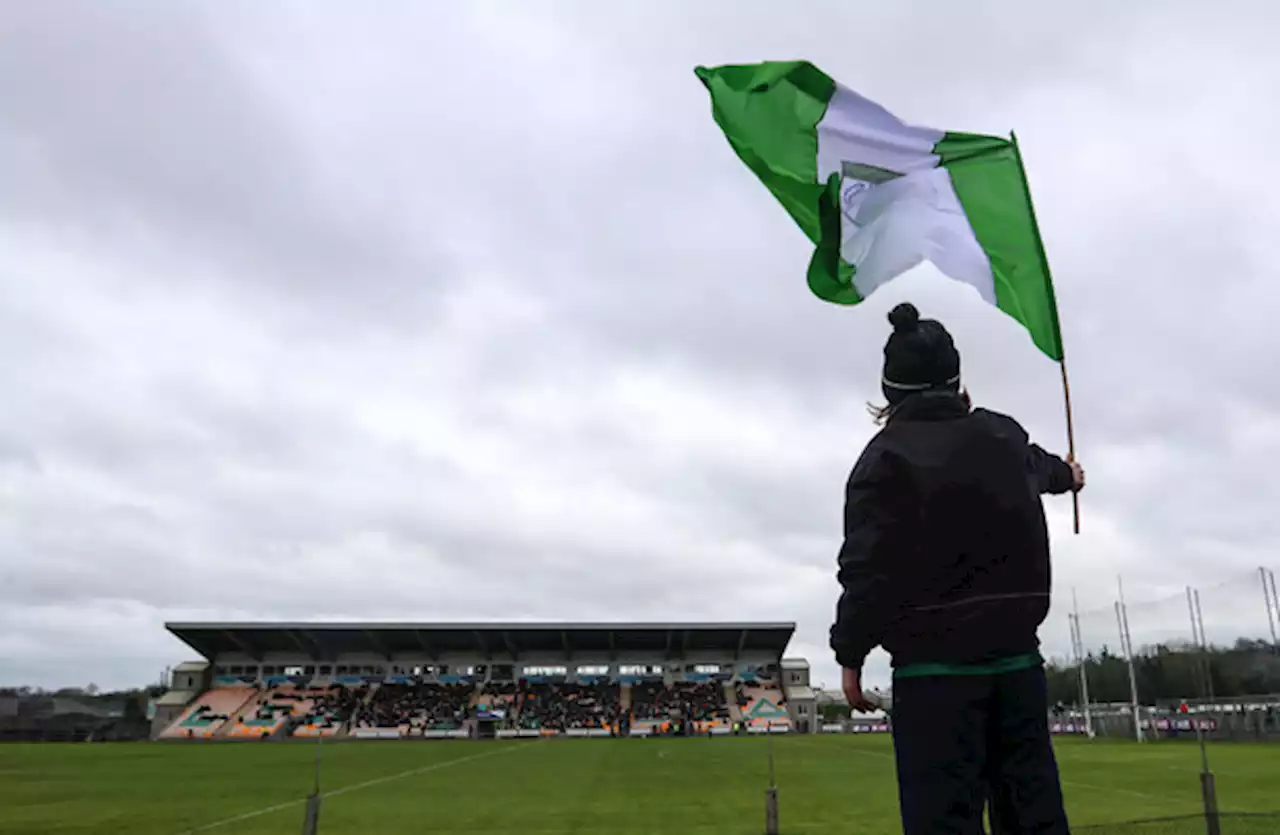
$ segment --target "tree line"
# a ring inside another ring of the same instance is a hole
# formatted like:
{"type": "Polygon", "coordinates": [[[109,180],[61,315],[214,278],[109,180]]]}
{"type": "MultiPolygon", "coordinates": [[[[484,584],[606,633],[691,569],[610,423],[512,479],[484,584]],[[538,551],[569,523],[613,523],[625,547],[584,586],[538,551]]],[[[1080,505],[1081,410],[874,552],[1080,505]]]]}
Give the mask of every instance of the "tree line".
{"type": "MultiPolygon", "coordinates": [[[[1280,647],[1264,641],[1240,638],[1231,646],[1211,646],[1206,649],[1190,644],[1162,644],[1143,648],[1134,655],[1134,674],[1139,701],[1144,704],[1170,703],[1211,698],[1218,700],[1280,693],[1280,647]]],[[[1090,700],[1095,703],[1128,702],[1131,698],[1128,666],[1122,656],[1104,647],[1099,653],[1090,653],[1083,662],[1088,683],[1090,700]]],[[[1046,665],[1051,703],[1076,704],[1080,701],[1079,664],[1057,662],[1046,665]]]]}

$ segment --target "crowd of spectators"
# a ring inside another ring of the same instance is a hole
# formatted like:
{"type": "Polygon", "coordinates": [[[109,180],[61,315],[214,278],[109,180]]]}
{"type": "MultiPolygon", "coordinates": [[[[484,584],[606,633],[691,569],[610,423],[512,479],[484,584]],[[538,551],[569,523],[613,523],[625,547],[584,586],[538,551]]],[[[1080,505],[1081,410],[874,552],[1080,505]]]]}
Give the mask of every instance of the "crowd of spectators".
{"type": "Polygon", "coordinates": [[[313,696],[313,702],[308,712],[301,717],[301,725],[314,725],[326,729],[340,726],[352,716],[365,696],[366,692],[365,688],[349,688],[339,684],[334,684],[324,691],[313,696]]]}
{"type": "MultiPolygon", "coordinates": [[[[728,722],[732,716],[722,681],[664,683],[658,680],[631,685],[630,714],[624,717],[618,683],[487,682],[477,698],[481,705],[506,711],[508,728],[544,730],[603,729],[629,723],[631,718],[641,721],[728,722]]],[[[367,686],[350,687],[335,683],[321,690],[276,690],[244,719],[271,720],[283,713],[294,713],[298,724],[334,729],[350,721],[353,728],[392,728],[456,730],[472,715],[473,684],[378,684],[371,694],[367,686]],[[298,716],[296,702],[310,700],[305,713],[298,716]]],[[[752,702],[742,681],[734,684],[731,697],[741,709],[752,702]]],[[[207,720],[227,719],[206,709],[197,716],[207,720]]]]}
{"type": "Polygon", "coordinates": [[[190,718],[194,720],[198,720],[203,723],[210,723],[214,722],[225,721],[230,718],[228,714],[222,713],[219,714],[213,713],[212,708],[206,704],[199,704],[190,718]]]}
{"type": "Polygon", "coordinates": [[[633,685],[631,698],[633,714],[637,720],[664,720],[673,716],[683,720],[699,722],[730,719],[730,711],[724,695],[723,685],[717,681],[668,683],[648,682],[633,685]]]}
{"type": "Polygon", "coordinates": [[[365,703],[356,706],[354,727],[403,727],[429,729],[456,729],[467,719],[470,708],[470,699],[475,690],[470,684],[437,684],[422,683],[412,685],[382,684],[365,703]]]}
{"type": "Polygon", "coordinates": [[[247,712],[237,718],[237,723],[257,725],[275,723],[283,716],[288,716],[296,713],[299,702],[308,701],[319,697],[323,691],[314,691],[309,689],[279,688],[269,690],[264,694],[251,712],[247,712]]]}
{"type": "Polygon", "coordinates": [[[590,684],[527,684],[520,688],[519,711],[514,725],[523,729],[545,729],[562,731],[572,729],[598,729],[617,723],[621,711],[617,685],[608,683],[590,684]]]}
{"type": "Polygon", "coordinates": [[[520,686],[515,682],[505,681],[503,682],[489,682],[484,685],[477,699],[477,706],[492,717],[500,719],[506,727],[515,727],[512,721],[520,692],[520,686]]]}
{"type": "Polygon", "coordinates": [[[520,686],[517,682],[511,681],[506,681],[500,682],[494,681],[485,684],[482,691],[482,695],[494,702],[501,702],[514,701],[520,691],[520,686]]]}

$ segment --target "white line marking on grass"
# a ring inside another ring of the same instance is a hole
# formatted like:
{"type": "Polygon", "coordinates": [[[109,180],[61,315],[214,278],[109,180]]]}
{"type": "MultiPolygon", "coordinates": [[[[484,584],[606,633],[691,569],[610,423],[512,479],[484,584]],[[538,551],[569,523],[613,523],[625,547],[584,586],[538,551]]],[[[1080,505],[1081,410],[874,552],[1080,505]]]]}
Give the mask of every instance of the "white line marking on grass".
{"type": "MultiPolygon", "coordinates": [[[[441,769],[450,766],[478,760],[509,752],[521,748],[530,748],[540,743],[513,745],[499,749],[439,762],[398,773],[361,782],[330,791],[321,793],[321,797],[325,799],[392,781],[441,769]]],[[[280,803],[206,824],[183,831],[178,835],[193,835],[227,825],[240,822],[306,803],[306,797],[280,803]]]]}
{"type": "Polygon", "coordinates": [[[193,829],[183,831],[180,835],[191,835],[229,824],[236,823],[305,803],[305,800],[293,800],[277,804],[254,811],[200,826],[193,829]]]}
{"type": "MultiPolygon", "coordinates": [[[[890,752],[859,747],[854,744],[841,744],[836,747],[843,753],[852,753],[886,759],[893,759],[894,755],[890,752]]],[[[800,738],[793,736],[794,744],[807,745],[810,747],[823,747],[826,751],[834,750],[830,747],[826,747],[824,743],[820,743],[815,740],[811,740],[800,738]]]]}
{"type": "Polygon", "coordinates": [[[1097,791],[1107,791],[1125,794],[1148,800],[1167,803],[1178,798],[1169,796],[1162,796],[1140,791],[1116,786],[1097,785],[1059,778],[1062,785],[1097,791]]]}

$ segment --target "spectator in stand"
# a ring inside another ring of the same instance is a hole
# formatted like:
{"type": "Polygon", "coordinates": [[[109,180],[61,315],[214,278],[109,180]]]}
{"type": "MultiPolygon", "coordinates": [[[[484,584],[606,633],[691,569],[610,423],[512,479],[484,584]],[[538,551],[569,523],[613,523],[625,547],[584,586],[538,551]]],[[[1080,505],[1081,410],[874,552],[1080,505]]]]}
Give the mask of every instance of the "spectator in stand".
{"type": "Polygon", "coordinates": [[[643,683],[632,688],[632,708],[636,718],[646,720],[664,720],[673,714],[686,721],[702,722],[709,721],[727,721],[730,715],[721,683],[713,681],[703,682],[684,682],[667,685],[660,683],[643,683]]]}
{"type": "Polygon", "coordinates": [[[543,729],[563,731],[570,729],[602,729],[609,719],[617,714],[617,686],[610,683],[576,684],[524,684],[516,726],[526,729],[543,729]]]}
{"type": "Polygon", "coordinates": [[[326,691],[314,697],[310,711],[302,717],[301,723],[305,725],[314,724],[324,728],[330,728],[342,725],[352,716],[367,691],[363,688],[351,689],[335,683],[326,691]]]}
{"type": "Polygon", "coordinates": [[[372,698],[356,708],[356,727],[397,727],[454,729],[466,720],[474,690],[472,685],[422,683],[414,685],[383,684],[375,691],[372,698]]]}

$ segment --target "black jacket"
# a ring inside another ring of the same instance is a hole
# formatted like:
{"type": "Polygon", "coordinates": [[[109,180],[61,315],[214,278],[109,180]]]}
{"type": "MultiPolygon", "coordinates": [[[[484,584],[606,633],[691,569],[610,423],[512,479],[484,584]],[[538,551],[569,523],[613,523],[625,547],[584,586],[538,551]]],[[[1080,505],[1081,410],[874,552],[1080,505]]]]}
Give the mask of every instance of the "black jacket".
{"type": "Polygon", "coordinates": [[[982,409],[969,410],[967,403],[953,394],[927,394],[908,397],[865,449],[849,478],[846,491],[844,542],[839,555],[839,580],[843,589],[829,638],[841,666],[859,669],[869,651],[880,644],[892,655],[894,667],[920,663],[977,663],[1038,650],[1037,628],[1048,613],[1050,587],[1049,537],[1039,494],[1069,492],[1073,477],[1066,462],[1030,443],[1026,431],[1012,418],[982,409]]]}

